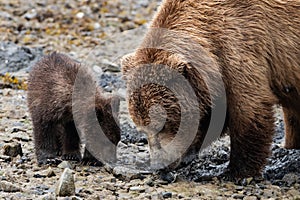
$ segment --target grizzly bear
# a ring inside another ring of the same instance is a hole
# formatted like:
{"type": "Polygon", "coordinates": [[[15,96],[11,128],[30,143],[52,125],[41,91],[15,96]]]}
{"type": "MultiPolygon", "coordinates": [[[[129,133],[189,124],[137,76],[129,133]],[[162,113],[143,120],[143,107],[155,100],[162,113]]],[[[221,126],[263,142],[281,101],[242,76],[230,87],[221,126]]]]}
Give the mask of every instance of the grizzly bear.
{"type": "Polygon", "coordinates": [[[123,57],[122,62],[122,70],[124,77],[127,81],[128,95],[128,106],[131,117],[138,129],[147,133],[150,147],[151,164],[155,168],[172,169],[178,167],[180,163],[187,163],[204,147],[224,131],[230,135],[230,159],[228,170],[224,173],[230,177],[241,178],[260,175],[270,153],[270,149],[274,132],[274,105],[278,104],[283,107],[285,123],[285,148],[291,148],[300,149],[300,6],[300,2],[296,0],[252,0],[246,1],[218,0],[164,0],[152,22],[140,47],[133,53],[123,57]]]}
{"type": "Polygon", "coordinates": [[[92,146],[91,142],[96,141],[97,135],[95,125],[100,125],[104,133],[111,142],[115,145],[120,141],[120,129],[117,121],[115,121],[118,110],[119,100],[117,97],[105,97],[102,91],[87,68],[63,54],[55,52],[44,57],[33,66],[28,79],[28,105],[33,124],[34,141],[37,160],[39,165],[58,162],[60,157],[64,160],[73,160],[80,161],[82,158],[80,150],[80,144],[81,140],[86,140],[86,145],[85,156],[83,161],[100,164],[87,150],[91,150],[92,146]],[[91,123],[92,119],[95,112],[96,124],[91,123]],[[75,120],[76,115],[80,120],[75,120]],[[79,133],[84,136],[79,138],[79,133]],[[77,92],[77,98],[75,98],[75,92],[77,92]]]}

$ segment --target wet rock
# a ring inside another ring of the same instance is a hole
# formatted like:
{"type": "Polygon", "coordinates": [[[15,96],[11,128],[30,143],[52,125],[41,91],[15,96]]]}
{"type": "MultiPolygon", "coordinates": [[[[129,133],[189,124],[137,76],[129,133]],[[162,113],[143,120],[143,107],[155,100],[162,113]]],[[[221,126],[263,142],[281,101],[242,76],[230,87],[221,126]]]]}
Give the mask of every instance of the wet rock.
{"type": "Polygon", "coordinates": [[[56,191],[55,192],[57,196],[63,197],[67,196],[71,196],[75,195],[75,187],[73,171],[68,168],[66,168],[62,174],[57,185],[56,191]]]}
{"type": "Polygon", "coordinates": [[[290,149],[279,148],[274,150],[272,156],[269,160],[269,164],[266,166],[264,174],[265,178],[274,182],[274,180],[280,180],[287,174],[292,173],[298,175],[296,176],[300,176],[300,151],[291,149],[290,149]]]}
{"type": "MultiPolygon", "coordinates": [[[[198,182],[209,180],[213,177],[219,176],[226,168],[228,164],[230,152],[229,145],[229,137],[227,136],[216,141],[206,149],[200,153],[199,157],[195,159],[188,165],[178,169],[177,172],[179,177],[186,179],[191,180],[198,182]]],[[[278,118],[276,125],[276,133],[273,139],[274,144],[272,150],[272,155],[269,159],[269,162],[265,168],[263,175],[266,180],[269,180],[273,183],[277,185],[283,185],[287,182],[282,180],[286,174],[293,174],[299,177],[300,175],[300,150],[288,150],[280,147],[284,137],[284,126],[283,121],[281,116],[277,116],[278,118]]],[[[261,180],[254,179],[250,178],[251,179],[245,179],[245,185],[251,184],[253,182],[260,182],[261,180]]],[[[295,183],[295,179],[291,179],[293,180],[288,184],[291,184],[291,182],[295,183]]]]}
{"type": "Polygon", "coordinates": [[[5,144],[3,147],[3,155],[9,156],[11,157],[15,157],[19,155],[21,156],[23,155],[22,148],[20,143],[12,143],[8,144],[5,144]]]}
{"type": "Polygon", "coordinates": [[[14,184],[7,181],[0,181],[0,191],[7,192],[18,192],[22,191],[21,188],[20,188],[14,184]]]}
{"type": "Polygon", "coordinates": [[[296,183],[299,183],[300,179],[298,175],[291,173],[287,174],[282,178],[282,182],[283,181],[287,183],[287,186],[290,186],[296,183]]]}
{"type": "Polygon", "coordinates": [[[13,72],[15,72],[21,69],[31,67],[42,55],[42,49],[38,48],[21,47],[16,45],[16,44],[9,42],[0,42],[0,62],[1,64],[0,69],[0,73],[13,72]]]}
{"type": "Polygon", "coordinates": [[[166,172],[162,171],[161,173],[160,171],[160,175],[159,173],[161,179],[164,181],[169,182],[167,183],[172,183],[176,182],[177,178],[177,174],[174,172],[166,172]]]}
{"type": "Polygon", "coordinates": [[[163,192],[162,195],[163,198],[165,199],[172,198],[172,192],[163,192]]]}
{"type": "Polygon", "coordinates": [[[35,178],[45,178],[46,176],[46,175],[38,173],[37,173],[32,176],[35,178]]]}
{"type": "Polygon", "coordinates": [[[125,123],[121,125],[121,129],[122,133],[121,137],[121,141],[125,143],[125,144],[132,143],[142,143],[146,144],[148,143],[146,134],[138,132],[132,125],[127,122],[125,122],[125,123]]]}
{"type": "Polygon", "coordinates": [[[224,172],[228,164],[229,157],[230,153],[229,144],[229,137],[227,136],[219,139],[212,143],[208,148],[203,150],[198,157],[194,159],[191,163],[177,170],[178,176],[185,179],[192,180],[198,182],[210,180],[214,177],[218,176],[223,172],[224,172]]]}

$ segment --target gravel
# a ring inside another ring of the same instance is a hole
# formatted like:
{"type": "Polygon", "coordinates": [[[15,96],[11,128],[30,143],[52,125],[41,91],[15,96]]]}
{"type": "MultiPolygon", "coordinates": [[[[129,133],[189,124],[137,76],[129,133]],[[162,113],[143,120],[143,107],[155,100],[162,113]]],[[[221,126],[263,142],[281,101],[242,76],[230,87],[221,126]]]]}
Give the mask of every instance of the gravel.
{"type": "MultiPolygon", "coordinates": [[[[35,160],[32,132],[32,126],[26,103],[26,91],[7,88],[5,84],[0,90],[0,195],[1,199],[220,199],[242,199],[246,200],[265,199],[300,199],[300,150],[287,150],[282,147],[284,128],[281,113],[277,114],[276,133],[272,147],[272,154],[263,173],[265,179],[261,180],[248,179],[241,185],[212,178],[223,172],[229,161],[229,136],[219,139],[206,149],[189,165],[174,171],[162,174],[153,172],[149,169],[149,151],[146,134],[138,133],[129,117],[126,102],[122,99],[119,118],[122,132],[121,141],[118,145],[117,155],[118,161],[115,166],[96,167],[92,166],[85,166],[75,162],[64,162],[57,166],[38,166],[35,160]],[[74,175],[74,183],[70,197],[56,197],[55,191],[64,170],[71,168],[74,175]],[[2,151],[6,148],[16,149],[4,155],[2,151]]],[[[34,1],[18,4],[19,1],[0,1],[0,20],[3,25],[0,29],[0,33],[4,33],[0,44],[0,73],[9,73],[19,78],[27,78],[30,67],[41,55],[56,50],[67,54],[94,69],[95,73],[104,91],[125,97],[125,83],[121,78],[119,58],[123,55],[134,51],[141,40],[146,29],[148,22],[160,1],[138,0],[123,1],[117,0],[97,2],[96,0],[82,1],[71,0],[67,2],[52,0],[34,1]],[[10,30],[9,35],[5,30],[10,30]]]]}

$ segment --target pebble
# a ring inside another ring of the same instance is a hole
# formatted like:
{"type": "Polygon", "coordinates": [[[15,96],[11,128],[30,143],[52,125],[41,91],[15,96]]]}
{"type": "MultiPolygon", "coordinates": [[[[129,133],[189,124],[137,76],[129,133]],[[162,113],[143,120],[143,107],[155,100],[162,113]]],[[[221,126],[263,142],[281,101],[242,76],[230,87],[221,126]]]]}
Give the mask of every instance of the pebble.
{"type": "Polygon", "coordinates": [[[46,177],[50,178],[54,176],[56,176],[56,175],[52,168],[50,166],[49,168],[45,170],[40,172],[40,173],[33,175],[37,178],[42,178],[46,177]]]}
{"type": "Polygon", "coordinates": [[[85,15],[85,14],[86,13],[80,12],[76,14],[76,16],[78,19],[82,19],[85,15]]]}
{"type": "Polygon", "coordinates": [[[40,197],[39,199],[42,200],[56,200],[56,198],[55,194],[51,193],[50,194],[46,194],[40,197]]]}
{"type": "Polygon", "coordinates": [[[236,189],[237,191],[241,191],[245,188],[242,186],[236,186],[235,190],[236,189]]]}
{"type": "Polygon", "coordinates": [[[257,197],[255,196],[246,196],[242,199],[245,200],[257,200],[257,197]]]}
{"type": "Polygon", "coordinates": [[[23,15],[24,18],[28,20],[30,20],[34,18],[36,18],[37,14],[37,11],[34,9],[29,10],[28,12],[23,15]]]}
{"type": "Polygon", "coordinates": [[[288,191],[288,195],[289,194],[294,197],[296,198],[294,199],[298,199],[295,197],[298,197],[299,199],[300,195],[300,191],[295,189],[292,189],[288,191]]]}
{"type": "Polygon", "coordinates": [[[15,157],[19,155],[21,156],[23,155],[22,148],[20,143],[18,143],[14,142],[16,143],[5,144],[3,147],[3,155],[9,156],[11,157],[15,157]]]}
{"type": "Polygon", "coordinates": [[[10,162],[11,161],[11,157],[10,156],[0,155],[0,161],[3,162],[1,161],[6,162],[10,162]]]}
{"type": "Polygon", "coordinates": [[[63,169],[67,169],[65,168],[71,169],[75,168],[74,167],[69,161],[63,161],[56,167],[63,169]]]}
{"type": "Polygon", "coordinates": [[[113,174],[118,178],[123,180],[128,181],[135,179],[144,179],[146,174],[150,174],[152,172],[145,171],[141,171],[134,169],[121,166],[118,166],[113,169],[113,174]]]}
{"type": "Polygon", "coordinates": [[[104,67],[105,70],[103,71],[116,72],[120,72],[121,70],[120,71],[120,66],[106,59],[103,59],[102,62],[101,62],[104,67]]]}
{"type": "Polygon", "coordinates": [[[83,199],[76,196],[72,196],[70,197],[58,197],[55,199],[60,200],[83,200],[83,199]]]}
{"type": "Polygon", "coordinates": [[[104,188],[113,192],[117,190],[116,185],[115,187],[115,183],[105,182],[101,184],[104,188]]]}
{"type": "Polygon", "coordinates": [[[145,188],[141,186],[133,186],[135,187],[130,187],[130,189],[128,190],[137,192],[141,193],[145,192],[145,188]]]}
{"type": "Polygon", "coordinates": [[[163,191],[162,196],[164,199],[171,198],[172,198],[172,192],[164,192],[163,191]]]}
{"type": "Polygon", "coordinates": [[[22,191],[21,188],[10,182],[6,181],[0,181],[0,191],[7,192],[18,192],[22,191]]]}
{"type": "Polygon", "coordinates": [[[97,65],[94,65],[93,67],[93,71],[99,75],[100,77],[103,73],[103,71],[101,67],[97,65]]]}
{"type": "Polygon", "coordinates": [[[64,171],[61,176],[57,185],[56,190],[55,192],[57,196],[63,197],[67,196],[71,196],[75,195],[75,187],[73,171],[68,168],[65,168],[64,171]]]}
{"type": "Polygon", "coordinates": [[[242,194],[233,194],[231,197],[235,199],[243,199],[244,197],[244,195],[242,194]]]}
{"type": "Polygon", "coordinates": [[[27,142],[31,140],[28,134],[24,132],[15,132],[11,134],[11,137],[14,139],[19,140],[25,142],[27,142]]]}

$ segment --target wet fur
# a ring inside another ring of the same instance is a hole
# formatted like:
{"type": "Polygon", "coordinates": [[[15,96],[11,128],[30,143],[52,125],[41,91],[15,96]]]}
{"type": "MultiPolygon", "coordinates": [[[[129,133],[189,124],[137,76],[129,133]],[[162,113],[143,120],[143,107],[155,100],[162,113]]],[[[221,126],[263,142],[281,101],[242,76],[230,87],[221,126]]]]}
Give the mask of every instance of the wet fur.
{"type": "MultiPolygon", "coordinates": [[[[61,156],[62,159],[71,160],[81,160],[80,145],[80,139],[74,121],[72,111],[72,96],[74,84],[78,72],[81,68],[83,76],[82,85],[87,86],[86,82],[92,83],[96,83],[87,68],[72,60],[68,56],[58,53],[54,53],[44,57],[33,67],[28,80],[28,105],[33,124],[33,129],[35,149],[36,156],[39,164],[45,164],[54,161],[61,156]]],[[[120,130],[118,125],[115,121],[111,107],[111,102],[119,102],[118,98],[104,97],[100,88],[96,85],[96,94],[94,104],[88,105],[84,98],[80,103],[84,108],[86,113],[96,113],[99,122],[104,132],[111,141],[116,144],[120,141],[120,130]]],[[[89,133],[94,127],[86,127],[85,137],[89,137],[89,133]]],[[[90,156],[84,160],[90,162],[96,162],[96,159],[90,156]]]]}
{"type": "Polygon", "coordinates": [[[152,105],[159,104],[166,110],[167,115],[166,126],[155,136],[148,133],[148,138],[158,137],[149,142],[151,149],[155,149],[163,141],[170,141],[174,136],[178,127],[178,117],[182,112],[176,100],[169,91],[162,87],[152,84],[145,85],[138,91],[132,91],[131,87],[141,80],[149,79],[154,81],[161,79],[167,81],[168,77],[164,76],[159,64],[163,64],[183,75],[191,84],[198,98],[200,113],[204,113],[201,118],[197,136],[185,156],[199,150],[208,127],[211,112],[212,98],[218,98],[217,86],[211,86],[216,94],[210,95],[204,80],[221,72],[226,92],[227,110],[224,130],[228,130],[231,140],[231,150],[230,163],[228,167],[230,174],[234,177],[245,177],[259,175],[266,162],[269,155],[274,129],[274,118],[273,105],[278,104],[282,105],[284,113],[286,130],[285,147],[290,148],[300,149],[300,27],[300,2],[296,0],[289,1],[283,0],[253,0],[243,1],[225,0],[221,1],[209,0],[198,1],[190,0],[164,0],[152,22],[143,42],[137,50],[132,54],[125,56],[122,61],[122,70],[127,83],[129,94],[129,110],[132,118],[138,127],[150,124],[149,110],[152,105]],[[194,49],[190,43],[183,45],[192,52],[203,52],[193,64],[187,57],[188,53],[181,55],[149,47],[155,46],[159,43],[167,49],[181,43],[181,39],[178,35],[171,38],[161,36],[155,32],[156,27],[179,32],[194,38],[202,48],[194,49]],[[150,63],[156,66],[150,72],[145,66],[150,63]],[[209,66],[205,64],[206,60],[210,60],[209,66]]]}

